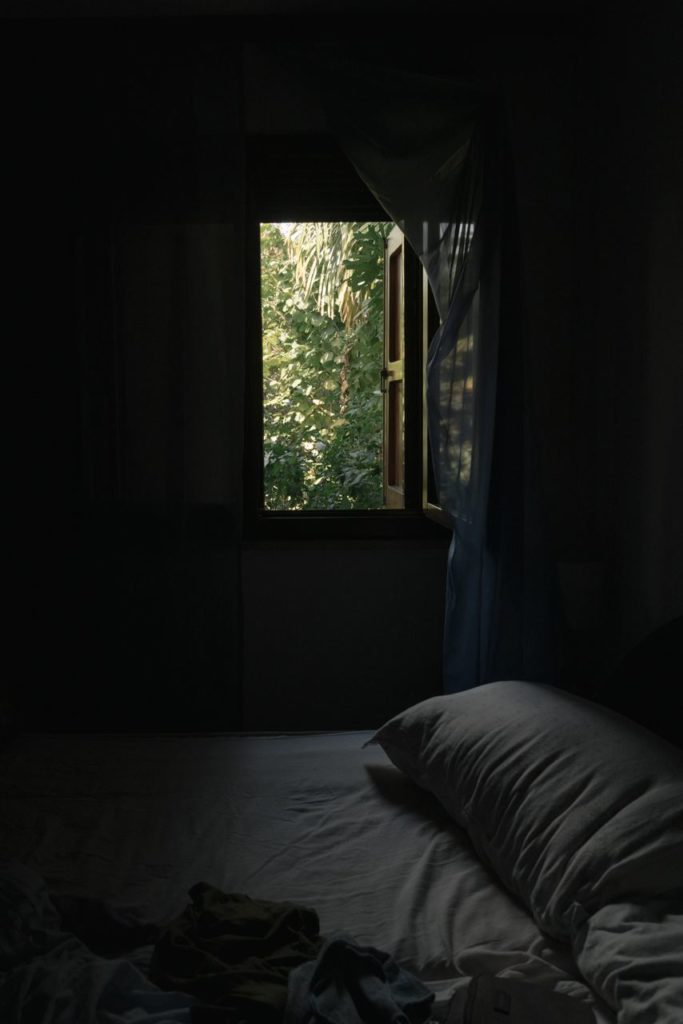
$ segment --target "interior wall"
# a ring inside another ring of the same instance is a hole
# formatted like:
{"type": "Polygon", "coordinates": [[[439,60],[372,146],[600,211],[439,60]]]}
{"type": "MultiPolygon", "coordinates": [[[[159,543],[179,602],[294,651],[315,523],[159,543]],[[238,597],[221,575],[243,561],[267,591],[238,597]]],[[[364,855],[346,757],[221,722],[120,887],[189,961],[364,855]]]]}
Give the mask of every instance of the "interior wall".
{"type": "Polygon", "coordinates": [[[544,499],[553,530],[554,549],[558,560],[585,557],[595,542],[595,471],[592,445],[596,408],[595,384],[589,366],[595,343],[595,329],[590,317],[590,298],[584,286],[585,276],[592,273],[594,240],[594,211],[590,173],[590,120],[588,93],[590,89],[592,40],[586,34],[570,39],[552,36],[540,46],[528,41],[520,61],[508,62],[501,72],[515,162],[526,328],[529,357],[527,370],[544,486],[544,499]]]}
{"type": "Polygon", "coordinates": [[[597,496],[601,467],[595,444],[599,411],[602,400],[594,362],[602,347],[596,321],[596,247],[599,218],[595,164],[596,137],[595,98],[599,62],[594,20],[577,19],[571,30],[523,39],[518,47],[500,49],[498,83],[506,103],[512,150],[515,158],[524,318],[528,357],[526,368],[531,422],[538,456],[542,509],[554,557],[561,619],[558,641],[559,678],[563,685],[590,689],[605,671],[608,656],[605,642],[608,613],[604,583],[608,558],[597,496]]]}
{"type": "Polygon", "coordinates": [[[683,105],[683,64],[666,5],[656,5],[612,22],[604,33],[596,116],[600,129],[596,165],[599,175],[599,207],[597,316],[603,357],[596,365],[601,398],[599,429],[596,440],[601,472],[598,489],[609,560],[609,602],[613,660],[618,658],[645,635],[683,613],[683,405],[683,289],[683,139],[680,128],[683,105]]]}
{"type": "MultiPolygon", "coordinates": [[[[603,647],[606,612],[602,583],[607,559],[596,500],[598,471],[594,441],[600,398],[592,365],[598,341],[594,313],[594,289],[585,289],[585,278],[595,274],[595,184],[591,168],[594,142],[593,91],[595,87],[594,41],[590,31],[578,18],[557,31],[472,34],[457,71],[497,90],[505,105],[516,176],[522,265],[523,307],[529,355],[529,383],[549,541],[557,565],[562,611],[560,674],[567,684],[578,670],[595,678],[604,670],[605,654],[603,647]]],[[[322,131],[326,122],[317,97],[304,89],[284,54],[254,45],[247,48],[245,63],[245,122],[248,133],[322,131]]],[[[270,667],[276,677],[282,650],[258,652],[258,668],[250,675],[251,650],[248,642],[246,692],[254,685],[259,691],[270,667]]],[[[245,594],[258,587],[258,571],[252,556],[243,560],[245,594]]],[[[283,640],[298,644],[296,610],[285,606],[279,614],[288,618],[283,640]]],[[[283,577],[288,563],[293,576],[300,571],[299,552],[283,550],[277,554],[283,577]]],[[[325,591],[327,576],[323,563],[307,568],[311,589],[325,591]]],[[[416,59],[423,68],[429,68],[429,51],[418,30],[415,46],[416,59]]],[[[363,572],[363,553],[350,550],[346,558],[363,572]]],[[[249,638],[253,603],[245,601],[245,630],[249,638]]],[[[427,652],[430,635],[425,631],[414,639],[427,652]]],[[[335,625],[331,619],[326,634],[332,646],[335,641],[335,625]]],[[[384,628],[388,632],[394,610],[393,605],[384,628]]],[[[395,681],[386,677],[387,695],[395,681]]]]}
{"type": "MultiPolygon", "coordinates": [[[[136,225],[126,236],[142,263],[154,254],[155,239],[179,237],[174,225],[200,224],[202,261],[239,206],[239,154],[232,159],[224,129],[224,110],[235,112],[238,66],[227,67],[217,43],[209,61],[189,62],[184,33],[144,29],[145,46],[122,62],[121,34],[138,30],[25,24],[17,34],[12,77],[22,87],[9,113],[16,179],[18,295],[22,309],[15,335],[21,370],[14,418],[18,467],[13,478],[22,520],[16,586],[22,666],[14,683],[26,706],[42,709],[43,722],[59,711],[63,723],[86,694],[94,715],[119,705],[122,723],[139,721],[125,710],[143,699],[151,724],[173,677],[171,718],[182,727],[198,665],[203,693],[200,718],[218,727],[232,727],[239,702],[239,647],[243,641],[245,721],[253,728],[361,726],[438,689],[445,550],[383,545],[347,548],[255,547],[243,550],[241,613],[233,525],[217,539],[182,527],[145,541],[146,526],[107,526],[105,515],[94,533],[78,534],[88,493],[113,494],[118,464],[108,448],[109,386],[96,382],[105,370],[114,331],[109,273],[83,274],[83,229],[105,240],[114,215],[136,225]],[[106,44],[107,61],[82,37],[94,31],[106,44]],[[76,672],[67,688],[54,685],[55,672],[76,672]],[[320,673],[327,670],[330,688],[322,703],[320,673]],[[302,607],[316,628],[304,633],[302,607]],[[105,658],[106,704],[99,697],[105,658]],[[170,93],[160,84],[159,66],[167,77],[170,93]],[[88,373],[95,372],[88,406],[88,373]]],[[[681,611],[681,65],[666,14],[648,9],[635,21],[605,25],[596,36],[482,36],[463,55],[463,68],[498,85],[508,100],[519,197],[524,299],[532,358],[537,427],[553,549],[565,572],[568,666],[599,671],[642,634],[681,611]]],[[[208,368],[195,366],[189,376],[185,424],[193,425],[183,459],[198,499],[232,501],[238,514],[242,378],[239,224],[232,244],[235,266],[210,351],[226,344],[210,410],[202,406],[208,368]],[[208,415],[225,431],[226,466],[220,465],[220,446],[205,466],[208,415]],[[224,420],[220,411],[225,394],[233,401],[224,420]]],[[[159,317],[142,268],[127,289],[128,388],[138,389],[137,410],[145,410],[145,384],[179,355],[174,338],[189,350],[208,308],[202,283],[188,287],[187,246],[163,288],[173,291],[176,281],[189,299],[191,315],[182,324],[159,317]]],[[[318,106],[265,62],[247,53],[246,117],[248,130],[317,131],[322,126],[318,106]]],[[[150,494],[144,451],[129,437],[137,494],[150,494]]],[[[153,454],[156,496],[167,486],[162,445],[153,454]]],[[[165,247],[151,290],[172,253],[165,247]]]]}
{"type": "Polygon", "coordinates": [[[246,729],[277,729],[374,728],[405,707],[441,692],[441,654],[445,585],[446,545],[430,543],[359,543],[351,547],[344,545],[247,546],[243,552],[244,674],[244,724],[246,729]]]}
{"type": "MultiPolygon", "coordinates": [[[[242,576],[244,639],[244,728],[252,729],[370,728],[377,725],[402,708],[440,692],[447,532],[442,542],[362,542],[341,544],[249,542],[242,551],[242,576]]],[[[245,129],[250,134],[321,133],[327,126],[317,96],[304,88],[284,55],[256,44],[245,47],[245,129]]]]}
{"type": "Polygon", "coordinates": [[[546,506],[556,560],[564,619],[561,655],[565,682],[589,692],[645,636],[683,613],[683,410],[680,399],[683,376],[683,244],[683,138],[679,127],[683,101],[683,69],[671,24],[672,5],[658,3],[640,11],[613,12],[576,23],[577,32],[500,50],[499,81],[507,101],[516,163],[523,273],[532,391],[546,506]]]}
{"type": "Polygon", "coordinates": [[[243,360],[242,221],[244,216],[239,49],[229,35],[219,42],[185,25],[93,21],[18,23],[12,32],[11,77],[15,84],[9,135],[16,180],[11,191],[20,214],[17,293],[22,307],[13,345],[23,362],[16,414],[20,472],[14,479],[20,514],[16,595],[21,614],[12,702],[25,728],[70,729],[238,728],[240,723],[241,654],[238,534],[241,493],[243,360]]]}

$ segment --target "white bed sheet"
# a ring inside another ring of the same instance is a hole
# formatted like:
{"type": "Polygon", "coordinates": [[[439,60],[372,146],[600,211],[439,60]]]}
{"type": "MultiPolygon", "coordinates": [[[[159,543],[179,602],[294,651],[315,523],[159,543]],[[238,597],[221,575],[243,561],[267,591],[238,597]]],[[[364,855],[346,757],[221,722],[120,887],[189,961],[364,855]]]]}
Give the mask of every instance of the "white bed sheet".
{"type": "MultiPolygon", "coordinates": [[[[431,985],[445,999],[463,978],[484,971],[521,977],[586,999],[590,998],[567,949],[542,935],[524,908],[509,895],[476,857],[467,838],[430,795],[419,790],[392,765],[380,747],[363,748],[371,732],[288,735],[91,735],[74,737],[31,735],[20,738],[0,757],[0,858],[25,863],[44,877],[53,891],[86,894],[133,907],[156,922],[177,915],[188,901],[187,892],[198,880],[257,898],[303,902],[318,910],[323,935],[342,930],[359,942],[387,950],[431,985]]],[[[613,1019],[603,1006],[594,1006],[598,1022],[613,1019]]]]}

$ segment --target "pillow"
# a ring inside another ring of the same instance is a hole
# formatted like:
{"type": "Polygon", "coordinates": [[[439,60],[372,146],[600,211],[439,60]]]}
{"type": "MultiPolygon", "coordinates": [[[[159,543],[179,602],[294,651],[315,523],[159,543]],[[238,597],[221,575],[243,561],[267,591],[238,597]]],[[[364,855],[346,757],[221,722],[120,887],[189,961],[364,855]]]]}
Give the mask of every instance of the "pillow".
{"type": "Polygon", "coordinates": [[[624,898],[656,897],[683,892],[683,752],[620,715],[567,692],[530,682],[500,681],[453,695],[431,698],[406,710],[383,725],[370,741],[380,744],[394,764],[421,786],[433,793],[457,822],[466,829],[478,854],[528,907],[540,927],[551,936],[566,942],[594,909],[624,898]]]}

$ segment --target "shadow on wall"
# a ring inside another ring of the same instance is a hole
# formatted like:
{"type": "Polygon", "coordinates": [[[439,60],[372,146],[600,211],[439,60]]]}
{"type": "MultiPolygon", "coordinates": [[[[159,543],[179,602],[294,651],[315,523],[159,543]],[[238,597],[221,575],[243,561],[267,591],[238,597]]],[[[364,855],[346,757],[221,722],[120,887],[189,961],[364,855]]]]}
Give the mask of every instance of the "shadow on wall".
{"type": "Polygon", "coordinates": [[[175,731],[239,729],[240,720],[240,630],[238,559],[232,518],[224,508],[206,506],[172,510],[149,506],[131,506],[97,513],[79,521],[73,537],[33,595],[34,649],[30,654],[34,682],[30,688],[18,686],[16,700],[24,728],[47,730],[175,731]]]}
{"type": "Polygon", "coordinates": [[[683,660],[683,617],[678,617],[648,635],[625,656],[596,692],[594,699],[632,718],[677,745],[683,747],[683,738],[680,727],[681,667],[683,660]]]}

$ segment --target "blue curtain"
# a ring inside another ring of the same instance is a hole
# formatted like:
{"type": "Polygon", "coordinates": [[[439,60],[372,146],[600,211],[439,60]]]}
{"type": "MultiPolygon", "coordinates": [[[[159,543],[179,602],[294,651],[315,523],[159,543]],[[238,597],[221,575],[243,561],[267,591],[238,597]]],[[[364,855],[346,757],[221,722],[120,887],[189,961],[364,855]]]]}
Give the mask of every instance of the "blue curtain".
{"type": "Polygon", "coordinates": [[[428,414],[431,451],[440,507],[448,514],[453,530],[447,569],[444,638],[444,688],[449,693],[502,677],[554,681],[554,591],[549,552],[544,535],[530,421],[512,166],[501,103],[489,92],[447,77],[407,73],[394,67],[324,55],[325,73],[316,75],[331,128],[366,184],[406,235],[428,274],[441,324],[430,344],[428,367],[428,414]]]}

